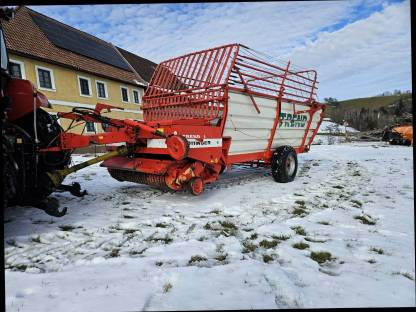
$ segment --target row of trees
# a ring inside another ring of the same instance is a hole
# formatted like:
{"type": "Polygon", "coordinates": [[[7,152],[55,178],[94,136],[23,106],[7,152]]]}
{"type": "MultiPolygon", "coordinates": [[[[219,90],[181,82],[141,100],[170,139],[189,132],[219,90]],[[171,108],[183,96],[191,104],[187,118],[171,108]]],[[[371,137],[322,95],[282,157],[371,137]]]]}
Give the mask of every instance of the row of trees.
{"type": "Polygon", "coordinates": [[[392,92],[388,91],[386,91],[376,96],[386,96],[397,95],[406,94],[410,94],[411,92],[410,90],[402,91],[397,89],[392,92]]]}

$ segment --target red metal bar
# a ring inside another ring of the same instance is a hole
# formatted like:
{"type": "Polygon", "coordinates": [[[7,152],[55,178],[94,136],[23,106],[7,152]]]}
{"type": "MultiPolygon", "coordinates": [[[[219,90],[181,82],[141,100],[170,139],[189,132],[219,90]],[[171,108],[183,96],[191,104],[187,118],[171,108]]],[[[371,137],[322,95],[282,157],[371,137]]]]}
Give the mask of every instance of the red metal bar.
{"type": "MultiPolygon", "coordinates": [[[[279,66],[268,63],[248,56],[242,55],[240,55],[240,57],[248,59],[253,61],[256,62],[263,64],[282,71],[283,72],[284,72],[284,68],[279,67],[279,66]]],[[[299,75],[295,72],[288,72],[293,75],[302,77],[303,78],[312,82],[313,82],[313,80],[303,76],[299,75]]],[[[303,71],[306,72],[307,72],[307,70],[303,71]]]]}
{"type": "MultiPolygon", "coordinates": [[[[243,66],[241,67],[246,67],[257,71],[272,75],[275,75],[275,73],[262,69],[256,67],[243,63],[236,61],[236,65],[243,66]]],[[[286,80],[294,82],[299,84],[304,85],[308,87],[312,87],[312,85],[306,84],[293,79],[287,77],[286,80]]]]}
{"type": "Polygon", "coordinates": [[[186,85],[191,85],[188,83],[189,77],[190,76],[188,76],[193,64],[195,58],[195,54],[192,54],[189,58],[190,61],[189,66],[187,63],[187,69],[185,74],[184,75],[185,78],[184,83],[186,85]]]}
{"type": "Polygon", "coordinates": [[[218,79],[213,83],[219,84],[221,83],[221,79],[223,76],[225,69],[226,68],[228,63],[229,63],[228,60],[232,52],[233,48],[234,47],[230,47],[226,49],[228,49],[228,52],[225,58],[225,60],[223,64],[222,69],[219,74],[218,79]]]}
{"type": "Polygon", "coordinates": [[[199,61],[201,57],[201,53],[198,53],[197,56],[197,58],[195,62],[195,65],[192,72],[190,76],[190,81],[193,81],[192,85],[195,87],[195,78],[193,78],[196,70],[198,67],[197,73],[199,69],[200,71],[201,65],[200,67],[199,61]]]}
{"type": "Polygon", "coordinates": [[[221,65],[224,57],[225,51],[225,49],[221,49],[221,54],[218,60],[215,65],[215,68],[212,76],[210,76],[208,82],[209,84],[214,83],[215,83],[215,78],[219,69],[219,68],[221,65]]]}
{"type": "Polygon", "coordinates": [[[248,92],[249,90],[247,85],[238,68],[239,67],[235,67],[235,69],[241,80],[244,86],[245,90],[249,96],[257,112],[260,114],[260,111],[254,98],[250,92],[248,92]]]}
{"type": "Polygon", "coordinates": [[[205,53],[205,55],[208,55],[209,52],[209,57],[207,59],[206,63],[203,67],[203,71],[202,71],[200,79],[202,83],[199,83],[197,87],[201,87],[202,84],[202,87],[205,83],[204,76],[208,68],[211,61],[212,56],[214,52],[212,50],[210,51],[205,53]]]}
{"type": "Polygon", "coordinates": [[[211,62],[210,68],[206,77],[208,78],[206,79],[205,80],[205,84],[202,86],[205,87],[208,85],[211,78],[210,79],[211,75],[210,77],[213,67],[214,63],[216,60],[219,52],[218,48],[215,52],[215,55],[211,62]]]}
{"type": "Polygon", "coordinates": [[[290,61],[289,61],[286,68],[285,73],[282,79],[282,83],[279,90],[279,95],[277,101],[276,113],[274,122],[273,126],[271,130],[271,134],[269,138],[267,147],[266,151],[266,155],[267,157],[271,157],[271,149],[275,135],[277,127],[280,121],[281,106],[283,94],[284,94],[284,81],[286,77],[289,70],[290,65],[290,61]]]}

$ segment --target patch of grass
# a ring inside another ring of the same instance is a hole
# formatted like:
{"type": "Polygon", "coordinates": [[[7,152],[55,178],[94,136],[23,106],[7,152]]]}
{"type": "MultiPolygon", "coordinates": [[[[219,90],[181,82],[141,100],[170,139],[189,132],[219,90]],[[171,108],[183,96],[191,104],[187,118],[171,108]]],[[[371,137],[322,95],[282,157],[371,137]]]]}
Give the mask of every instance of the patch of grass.
{"type": "Polygon", "coordinates": [[[255,233],[251,234],[251,236],[249,238],[249,239],[254,240],[258,238],[258,234],[256,233],[255,233]]]}
{"type": "Polygon", "coordinates": [[[376,253],[381,255],[384,254],[384,250],[380,248],[373,247],[372,246],[369,250],[376,253]]]}
{"type": "Polygon", "coordinates": [[[222,235],[229,237],[227,236],[236,236],[238,232],[238,230],[237,226],[233,223],[229,221],[215,221],[213,222],[209,222],[205,224],[204,229],[208,230],[217,231],[217,236],[222,235]]]}
{"type": "Polygon", "coordinates": [[[371,218],[371,217],[367,215],[362,215],[360,216],[356,215],[358,216],[354,216],[354,219],[360,220],[361,223],[369,225],[375,225],[376,223],[376,221],[372,219],[371,218]]]}
{"type": "Polygon", "coordinates": [[[40,236],[41,235],[37,235],[37,236],[31,238],[32,241],[37,243],[41,243],[40,236]]]}
{"type": "Polygon", "coordinates": [[[323,240],[311,238],[312,237],[305,237],[305,240],[311,242],[320,243],[324,243],[328,240],[323,240]]]}
{"type": "Polygon", "coordinates": [[[269,263],[269,262],[273,261],[274,258],[270,255],[265,254],[264,256],[263,254],[263,260],[265,263],[269,263]]]}
{"type": "Polygon", "coordinates": [[[326,221],[320,221],[317,223],[324,225],[332,225],[330,222],[326,221]]]}
{"type": "Polygon", "coordinates": [[[192,256],[190,260],[188,262],[189,265],[197,262],[206,261],[207,259],[208,258],[199,255],[196,255],[192,256]]]}
{"type": "Polygon", "coordinates": [[[331,253],[324,251],[321,251],[317,252],[311,252],[310,257],[313,260],[321,264],[325,262],[329,261],[333,259],[331,253]]]}
{"type": "Polygon", "coordinates": [[[303,200],[296,200],[295,203],[301,206],[305,206],[305,201],[303,200]]]}
{"type": "Polygon", "coordinates": [[[234,230],[238,230],[238,229],[232,222],[226,221],[219,221],[220,225],[224,228],[234,230]]]}
{"type": "Polygon", "coordinates": [[[221,254],[217,256],[216,255],[215,260],[216,260],[220,262],[225,261],[228,255],[229,254],[221,254]]]}
{"type": "Polygon", "coordinates": [[[63,231],[71,231],[77,228],[76,226],[70,225],[60,225],[59,228],[63,231]]]}
{"type": "Polygon", "coordinates": [[[358,200],[353,199],[352,198],[351,203],[353,203],[356,207],[361,208],[363,204],[358,200]]]}
{"type": "Polygon", "coordinates": [[[25,264],[17,264],[15,267],[17,270],[24,271],[26,270],[28,266],[25,264]]]}
{"type": "Polygon", "coordinates": [[[134,229],[126,229],[125,231],[124,229],[124,234],[132,234],[136,232],[138,230],[134,229]]]}
{"type": "Polygon", "coordinates": [[[245,229],[241,229],[246,232],[250,232],[254,230],[251,228],[243,228],[245,229]]]}
{"type": "Polygon", "coordinates": [[[296,207],[292,212],[293,215],[301,216],[302,217],[308,214],[308,212],[304,209],[300,207],[296,207]]]}
{"type": "Polygon", "coordinates": [[[242,244],[244,248],[243,247],[242,253],[247,253],[254,252],[256,250],[258,246],[248,241],[243,241],[242,244]]]}
{"type": "Polygon", "coordinates": [[[310,247],[310,245],[306,243],[302,242],[297,242],[299,243],[295,243],[291,246],[294,248],[298,249],[303,250],[310,247]]]}
{"type": "Polygon", "coordinates": [[[276,247],[279,243],[279,240],[275,239],[271,241],[265,240],[260,241],[259,246],[264,248],[268,249],[276,247]]]}
{"type": "Polygon", "coordinates": [[[164,223],[156,223],[155,227],[164,228],[166,228],[168,225],[164,223]]]}
{"type": "Polygon", "coordinates": [[[115,248],[110,252],[109,257],[115,258],[113,257],[119,257],[119,255],[120,249],[116,248],[115,248]]]}
{"type": "Polygon", "coordinates": [[[272,235],[272,238],[275,239],[282,241],[283,241],[287,240],[291,238],[291,236],[289,235],[279,234],[281,235],[272,235]]]}
{"type": "Polygon", "coordinates": [[[135,216],[124,214],[123,217],[127,219],[131,219],[135,218],[135,216]]]}
{"type": "Polygon", "coordinates": [[[401,275],[409,279],[410,280],[414,281],[414,279],[413,275],[409,272],[394,272],[391,274],[396,275],[401,275]]]}
{"type": "Polygon", "coordinates": [[[307,234],[303,227],[301,226],[294,226],[290,228],[295,231],[295,233],[299,235],[306,236],[307,234]]]}
{"type": "Polygon", "coordinates": [[[145,250],[146,252],[147,248],[145,248],[139,251],[135,250],[131,250],[129,253],[129,255],[133,256],[136,255],[140,255],[144,253],[145,250]]]}
{"type": "Polygon", "coordinates": [[[165,293],[169,292],[172,288],[173,287],[171,283],[169,282],[165,284],[164,284],[163,288],[163,292],[165,293]]]}
{"type": "Polygon", "coordinates": [[[172,243],[173,239],[167,235],[164,236],[166,237],[149,237],[144,240],[149,241],[156,242],[160,241],[165,243],[166,244],[172,243]]]}

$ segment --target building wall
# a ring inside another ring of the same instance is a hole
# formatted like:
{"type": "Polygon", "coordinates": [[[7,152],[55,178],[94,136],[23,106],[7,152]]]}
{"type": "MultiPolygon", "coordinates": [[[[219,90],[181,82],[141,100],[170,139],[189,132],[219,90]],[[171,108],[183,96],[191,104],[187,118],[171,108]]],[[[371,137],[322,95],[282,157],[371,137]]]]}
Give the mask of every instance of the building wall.
{"type": "MultiPolygon", "coordinates": [[[[53,107],[52,109],[44,109],[53,114],[57,112],[67,112],[71,111],[73,107],[78,106],[94,108],[97,103],[101,103],[123,108],[124,111],[119,110],[108,113],[103,113],[104,116],[121,119],[129,118],[134,119],[142,119],[142,112],[139,104],[133,103],[133,89],[139,91],[139,101],[142,102],[142,97],[145,89],[141,86],[120,82],[74,70],[60,66],[24,57],[10,53],[9,56],[10,61],[16,61],[24,63],[24,70],[22,67],[23,78],[30,80],[35,86],[41,92],[47,96],[53,107]],[[36,73],[36,66],[44,67],[53,71],[55,90],[51,91],[39,88],[36,73]],[[78,80],[78,76],[90,79],[91,96],[81,96],[80,89],[78,80]],[[107,88],[107,99],[98,98],[97,95],[96,81],[100,81],[105,83],[107,88]],[[121,87],[128,87],[129,103],[122,102],[121,87]]],[[[84,127],[84,123],[80,124],[69,131],[76,133],[80,133],[84,127]]],[[[60,121],[61,126],[66,129],[72,120],[62,119],[60,121]]],[[[102,128],[100,124],[96,124],[97,132],[103,132],[102,128]]]]}

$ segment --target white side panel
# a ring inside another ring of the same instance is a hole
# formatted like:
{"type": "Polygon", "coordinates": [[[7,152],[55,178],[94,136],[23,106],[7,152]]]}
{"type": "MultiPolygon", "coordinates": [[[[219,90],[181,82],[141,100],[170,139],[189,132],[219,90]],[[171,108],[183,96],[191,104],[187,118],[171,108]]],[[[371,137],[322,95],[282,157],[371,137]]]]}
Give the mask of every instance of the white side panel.
{"type": "MultiPolygon", "coordinates": [[[[276,111],[276,100],[254,96],[256,103],[260,111],[260,115],[256,110],[249,96],[241,93],[230,92],[229,96],[227,120],[224,131],[224,136],[230,136],[232,139],[229,154],[232,155],[266,151],[268,142],[274,122],[276,111]]],[[[297,114],[293,115],[293,105],[286,102],[282,103],[281,118],[281,123],[276,130],[272,148],[275,148],[282,145],[289,145],[295,147],[299,147],[306,129],[307,124],[309,117],[309,113],[297,114]]],[[[320,117],[320,111],[315,113],[308,136],[310,136],[316,127],[320,117]]],[[[296,104],[296,111],[308,110],[310,106],[296,104]]]]}

